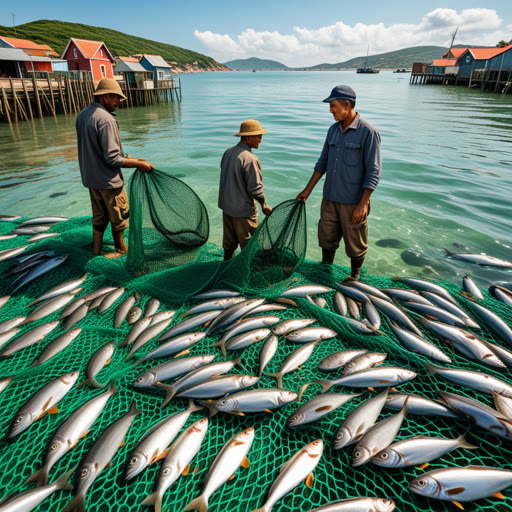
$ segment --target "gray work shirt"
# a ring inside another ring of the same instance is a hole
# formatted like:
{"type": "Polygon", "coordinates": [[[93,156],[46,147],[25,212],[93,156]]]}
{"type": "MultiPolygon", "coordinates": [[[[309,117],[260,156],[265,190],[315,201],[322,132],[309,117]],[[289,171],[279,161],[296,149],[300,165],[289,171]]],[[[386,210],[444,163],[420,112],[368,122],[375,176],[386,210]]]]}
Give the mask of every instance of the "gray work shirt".
{"type": "Polygon", "coordinates": [[[343,122],[337,122],[329,128],[324,146],[320,157],[315,166],[314,170],[326,175],[323,192],[323,197],[329,200],[344,204],[355,204],[359,203],[364,189],[374,190],[379,182],[381,173],[381,159],[380,136],[376,129],[357,114],[343,134],[343,122]]]}
{"type": "Polygon", "coordinates": [[[221,161],[221,172],[219,190],[219,197],[218,206],[225,214],[233,217],[246,218],[253,216],[258,211],[255,199],[261,198],[264,194],[263,189],[261,166],[259,159],[252,152],[250,147],[241,141],[235,146],[227,150],[224,154],[221,161]]]}
{"type": "Polygon", "coordinates": [[[114,113],[111,113],[99,103],[93,102],[79,113],[76,120],[76,126],[78,149],[78,158],[82,182],[85,187],[93,189],[110,189],[122,187],[125,183],[121,168],[125,163],[125,159],[118,126],[114,113]]]}

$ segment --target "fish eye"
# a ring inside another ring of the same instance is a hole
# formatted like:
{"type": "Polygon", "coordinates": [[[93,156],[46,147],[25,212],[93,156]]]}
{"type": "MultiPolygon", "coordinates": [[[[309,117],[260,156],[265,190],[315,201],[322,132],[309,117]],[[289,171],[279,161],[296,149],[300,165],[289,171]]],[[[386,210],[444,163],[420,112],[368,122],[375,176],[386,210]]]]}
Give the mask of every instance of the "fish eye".
{"type": "Polygon", "coordinates": [[[227,404],[227,400],[221,400],[220,403],[220,405],[225,405],[227,404]]]}
{"type": "Polygon", "coordinates": [[[355,458],[359,458],[361,456],[361,452],[357,451],[359,452],[355,452],[354,455],[355,458]]]}
{"type": "Polygon", "coordinates": [[[381,458],[385,460],[386,459],[390,456],[389,455],[387,452],[385,452],[381,454],[381,458]]]}
{"type": "Polygon", "coordinates": [[[424,487],[426,485],[426,481],[424,480],[418,480],[417,484],[418,484],[419,487],[424,487]]]}
{"type": "Polygon", "coordinates": [[[130,461],[130,464],[136,464],[138,460],[138,458],[137,457],[133,457],[130,461]]]}
{"type": "Polygon", "coordinates": [[[21,417],[20,415],[17,419],[16,417],[15,424],[19,424],[23,419],[22,415],[21,417]]]}
{"type": "Polygon", "coordinates": [[[80,477],[83,478],[88,475],[88,469],[84,468],[80,473],[80,477]]]}
{"type": "Polygon", "coordinates": [[[59,444],[57,443],[53,443],[51,447],[51,450],[56,450],[58,448],[59,444]]]}
{"type": "Polygon", "coordinates": [[[167,476],[168,474],[169,476],[170,471],[169,467],[168,469],[167,467],[165,470],[164,468],[163,475],[167,476]]]}
{"type": "Polygon", "coordinates": [[[139,377],[137,380],[137,382],[143,382],[144,378],[143,380],[143,377],[139,377]]]}
{"type": "Polygon", "coordinates": [[[337,439],[342,439],[344,437],[344,433],[343,432],[339,432],[336,436],[337,439]]]}

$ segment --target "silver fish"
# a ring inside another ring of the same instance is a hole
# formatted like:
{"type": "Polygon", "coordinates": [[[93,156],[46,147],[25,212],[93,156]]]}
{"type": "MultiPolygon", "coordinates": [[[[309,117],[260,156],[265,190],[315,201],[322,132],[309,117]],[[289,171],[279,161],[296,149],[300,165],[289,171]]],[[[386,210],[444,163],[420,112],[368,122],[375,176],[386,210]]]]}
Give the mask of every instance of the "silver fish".
{"type": "Polygon", "coordinates": [[[351,329],[357,333],[366,334],[373,334],[382,335],[383,333],[375,328],[366,320],[360,321],[353,318],[348,317],[344,317],[344,319],[349,325],[351,329]]]}
{"type": "Polygon", "coordinates": [[[295,488],[305,480],[308,486],[312,486],[312,473],[320,461],[323,453],[323,443],[322,439],[318,439],[305,446],[300,450],[290,459],[281,466],[277,477],[272,484],[268,492],[266,501],[262,507],[251,512],[270,512],[275,503],[295,488]]]}
{"type": "Polygon", "coordinates": [[[143,471],[149,466],[166,456],[168,447],[173,441],[192,413],[203,408],[199,406],[195,406],[192,401],[189,407],[185,410],[175,413],[164,418],[157,423],[141,437],[136,446],[130,454],[126,463],[124,473],[124,477],[125,481],[132,479],[143,471]]]}
{"type": "Polygon", "coordinates": [[[468,388],[490,395],[494,392],[502,394],[506,396],[512,397],[512,386],[508,383],[480,371],[475,371],[452,368],[445,368],[426,362],[425,365],[429,375],[438,375],[450,381],[468,388]]]}
{"type": "Polygon", "coordinates": [[[21,227],[19,226],[14,229],[11,233],[15,234],[24,235],[32,235],[44,232],[52,228],[54,224],[46,224],[48,225],[27,226],[21,227]]]}
{"type": "Polygon", "coordinates": [[[368,352],[368,349],[363,349],[359,350],[345,350],[333,353],[326,357],[319,363],[318,368],[323,371],[332,371],[340,368],[346,365],[350,361],[356,357],[368,352]]]}
{"type": "Polygon", "coordinates": [[[239,392],[217,400],[199,400],[200,404],[206,407],[210,410],[210,417],[219,412],[223,412],[243,416],[247,413],[256,413],[279,408],[297,399],[297,394],[291,391],[274,388],[264,388],[239,392]]]}
{"type": "Polygon", "coordinates": [[[375,454],[389,446],[393,441],[397,435],[407,411],[407,398],[400,412],[381,421],[370,428],[358,442],[354,449],[351,464],[354,468],[364,464],[370,460],[375,454]]]}
{"type": "Polygon", "coordinates": [[[382,291],[368,284],[358,280],[350,283],[349,286],[360,290],[367,295],[374,296],[378,297],[391,303],[391,299],[382,291]]]}
{"type": "Polygon", "coordinates": [[[88,363],[85,371],[86,379],[77,386],[78,389],[89,384],[95,388],[101,388],[104,386],[96,381],[95,377],[101,370],[104,366],[110,362],[115,349],[115,341],[113,340],[102,346],[93,354],[88,363]]]}
{"type": "Polygon", "coordinates": [[[345,285],[341,283],[336,283],[337,289],[344,295],[358,302],[363,303],[368,299],[368,295],[360,289],[353,288],[352,286],[345,285]]]}
{"type": "Polygon", "coordinates": [[[177,359],[160,364],[151,368],[136,378],[132,385],[135,387],[150,387],[157,382],[165,381],[182,374],[187,373],[203,366],[213,361],[215,357],[214,355],[202,355],[181,359],[177,359]]]}
{"type": "Polygon", "coordinates": [[[18,227],[31,226],[31,225],[56,223],[68,220],[70,219],[67,217],[51,216],[47,216],[49,217],[39,217],[30,219],[21,223],[18,227]]]}
{"type": "Polygon", "coordinates": [[[427,281],[415,278],[407,278],[395,277],[390,280],[401,282],[411,287],[416,289],[429,291],[433,291],[441,295],[456,304],[456,302],[447,290],[441,286],[435,284],[427,281]]]}
{"type": "Polygon", "coordinates": [[[160,383],[156,382],[155,386],[162,389],[166,392],[166,396],[161,406],[162,408],[165,407],[174,396],[181,391],[200,383],[215,375],[222,375],[230,371],[235,366],[241,364],[241,356],[231,361],[212,363],[197,369],[187,374],[170,385],[160,383]]]}
{"type": "Polygon", "coordinates": [[[15,376],[13,375],[10,376],[2,378],[0,378],[0,395],[8,387],[13,380],[15,376]]]}
{"type": "Polygon", "coordinates": [[[19,328],[15,328],[0,334],[0,348],[1,348],[14,336],[18,333],[20,329],[19,328]]]}
{"type": "Polygon", "coordinates": [[[54,330],[58,326],[59,320],[47,323],[46,323],[32,329],[15,339],[0,351],[0,359],[5,358],[25,348],[43,340],[45,336],[54,330]]]}
{"type": "Polygon", "coordinates": [[[484,296],[480,290],[476,285],[472,279],[467,275],[466,274],[463,278],[463,287],[464,291],[465,291],[474,297],[481,300],[484,300],[484,296]]]}
{"type": "Polygon", "coordinates": [[[39,486],[47,484],[49,472],[54,465],[67,453],[76,446],[79,442],[87,433],[96,420],[100,415],[111,396],[118,392],[113,381],[112,381],[107,391],[89,400],[73,412],[59,427],[55,432],[48,444],[45,455],[44,463],[42,467],[34,473],[26,480],[25,485],[31,482],[37,482],[35,486],[39,486]]]}
{"type": "Polygon", "coordinates": [[[445,248],[447,255],[466,262],[473,263],[484,266],[491,266],[508,269],[512,269],[512,262],[501,259],[494,257],[481,254],[459,253],[455,253],[445,248]]]}
{"type": "Polygon", "coordinates": [[[75,328],[62,334],[50,342],[41,353],[36,361],[32,365],[32,367],[38,366],[44,363],[69,346],[80,333],[82,328],[75,328]]]}
{"type": "Polygon", "coordinates": [[[98,308],[98,314],[102,314],[106,311],[121,297],[125,290],[124,286],[119,288],[111,292],[105,296],[98,308]]]}
{"type": "Polygon", "coordinates": [[[347,302],[344,296],[340,291],[336,291],[334,295],[333,300],[334,306],[337,313],[343,316],[347,316],[348,312],[348,309],[347,302]]]}
{"type": "Polygon", "coordinates": [[[500,414],[495,410],[481,402],[467,397],[445,392],[438,391],[438,397],[442,400],[453,410],[462,417],[470,420],[471,423],[484,429],[502,438],[508,439],[512,439],[512,421],[500,414]]]}
{"type": "Polygon", "coordinates": [[[413,379],[418,375],[414,372],[406,368],[384,366],[362,370],[353,374],[340,377],[331,381],[327,380],[316,379],[311,382],[322,385],[322,394],[335,385],[340,385],[354,387],[386,387],[398,385],[413,379]]]}
{"type": "Polygon", "coordinates": [[[40,304],[34,309],[20,325],[24,325],[38,320],[47,316],[62,308],[74,299],[74,295],[70,294],[64,294],[51,298],[40,304]]]}
{"type": "Polygon", "coordinates": [[[10,297],[10,295],[5,295],[7,296],[0,297],[0,308],[1,308],[9,301],[10,297]]]}
{"type": "Polygon", "coordinates": [[[119,347],[125,346],[129,345],[134,342],[143,331],[148,328],[151,322],[151,317],[145,317],[147,318],[142,318],[136,322],[133,326],[125,339],[119,343],[119,347]]]}
{"type": "MultiPolygon", "coordinates": [[[[93,300],[87,302],[88,306],[88,308],[90,312],[98,308],[106,297],[111,293],[113,293],[114,292],[110,292],[108,293],[100,295],[102,296],[97,297],[93,300]]],[[[117,289],[117,288],[113,290],[114,291],[118,290],[117,289]]]]}
{"type": "Polygon", "coordinates": [[[79,372],[70,372],[51,381],[40,389],[19,409],[14,420],[8,437],[13,438],[24,431],[47,413],[52,413],[58,404],[72,388],[79,376],[79,372]]]}
{"type": "Polygon", "coordinates": [[[359,441],[363,436],[375,423],[381,412],[388,395],[388,389],[382,393],[374,397],[368,399],[355,408],[338,427],[334,435],[333,442],[333,448],[337,450],[355,443],[359,441]]]}
{"type": "Polygon", "coordinates": [[[143,317],[145,318],[153,315],[157,312],[159,307],[160,307],[160,301],[154,298],[151,298],[146,305],[144,311],[143,317]]]}
{"type": "Polygon", "coordinates": [[[361,395],[359,394],[330,393],[317,396],[309,400],[292,413],[288,418],[285,425],[289,428],[293,428],[314,422],[322,418],[326,415],[335,410],[350,400],[361,395]]]}
{"type": "Polygon", "coordinates": [[[332,289],[324,286],[318,285],[301,285],[299,286],[293,287],[287,290],[280,295],[280,297],[287,298],[304,298],[308,295],[314,295],[318,294],[327,293],[333,291],[332,289]]]}
{"type": "Polygon", "coordinates": [[[249,299],[234,305],[223,311],[217,316],[214,319],[207,329],[207,334],[210,335],[226,327],[234,322],[250,313],[255,308],[263,304],[267,300],[264,298],[256,298],[252,299],[249,299]]]}
{"type": "Polygon", "coordinates": [[[504,416],[510,420],[512,420],[512,398],[510,397],[504,396],[498,393],[493,392],[493,396],[496,409],[500,414],[504,416]]]}
{"type": "Polygon", "coordinates": [[[54,238],[55,237],[60,236],[60,233],[47,233],[43,232],[43,233],[36,234],[29,238],[27,242],[33,243],[50,238],[54,238]]]}
{"type": "Polygon", "coordinates": [[[225,347],[226,351],[231,351],[242,350],[265,339],[271,333],[270,329],[266,328],[261,328],[238,335],[230,340],[228,342],[225,347]]]}
{"type": "Polygon", "coordinates": [[[208,418],[202,418],[186,429],[171,446],[165,459],[160,469],[155,492],[146,498],[141,505],[154,505],[155,512],[161,512],[163,497],[166,491],[178,478],[182,474],[187,474],[190,462],[198,452],[207,432],[208,422],[208,418]]]}
{"type": "Polygon", "coordinates": [[[237,291],[233,290],[223,289],[216,290],[212,290],[205,292],[198,293],[191,297],[191,298],[195,300],[208,299],[212,299],[230,297],[235,297],[241,295],[241,293],[237,291]]]}
{"type": "Polygon", "coordinates": [[[126,318],[129,312],[132,308],[137,300],[136,295],[131,295],[125,299],[117,308],[114,315],[114,328],[118,328],[126,318]]]}
{"type": "Polygon", "coordinates": [[[16,279],[10,283],[10,289],[12,295],[18,290],[33,280],[49,272],[57,267],[66,261],[69,255],[69,254],[57,256],[44,261],[40,264],[25,274],[21,275],[20,278],[16,279]]]}
{"type": "Polygon", "coordinates": [[[420,395],[397,393],[392,393],[387,396],[384,407],[396,410],[400,410],[408,397],[408,413],[411,414],[423,416],[436,416],[455,419],[460,419],[460,416],[447,407],[446,405],[438,401],[429,399],[420,395]]]}
{"type": "Polygon", "coordinates": [[[387,288],[382,290],[382,291],[386,293],[393,298],[401,302],[406,301],[411,301],[431,305],[431,302],[420,295],[418,291],[402,288],[387,288]]]}
{"type": "Polygon", "coordinates": [[[374,329],[379,329],[381,325],[381,319],[379,314],[377,310],[369,298],[363,305],[364,315],[370,323],[374,329]]]}
{"type": "Polygon", "coordinates": [[[38,303],[51,298],[68,293],[70,293],[78,288],[86,279],[88,274],[86,273],[85,275],[78,279],[71,280],[56,286],[52,288],[27,305],[26,307],[30,307],[38,303]]]}
{"type": "Polygon", "coordinates": [[[163,330],[166,329],[172,320],[172,317],[171,317],[145,329],[137,338],[133,344],[129,353],[126,355],[125,360],[126,361],[132,358],[135,353],[139,350],[145,345],[155,338],[160,335],[163,330]]]}
{"type": "Polygon", "coordinates": [[[30,247],[27,245],[23,246],[22,246],[14,248],[2,250],[0,252],[0,261],[4,261],[12,258],[20,254],[25,251],[27,247],[30,247]]]}
{"type": "Polygon", "coordinates": [[[326,299],[322,297],[315,297],[311,299],[313,300],[313,301],[318,307],[325,308],[325,307],[327,303],[326,299]]]}
{"type": "Polygon", "coordinates": [[[464,321],[459,317],[447,311],[436,306],[430,306],[413,302],[403,302],[403,306],[410,310],[425,316],[426,317],[431,318],[450,325],[462,327],[466,325],[464,321]]]}
{"type": "Polygon", "coordinates": [[[149,327],[151,327],[158,323],[159,323],[168,319],[172,319],[174,316],[176,312],[175,310],[165,310],[167,311],[162,311],[154,314],[146,318],[150,318],[151,320],[149,327]]]}
{"type": "Polygon", "coordinates": [[[474,302],[470,302],[469,305],[478,316],[486,323],[487,327],[495,333],[502,339],[512,346],[512,330],[499,316],[488,309],[474,302]]]}
{"type": "Polygon", "coordinates": [[[69,304],[64,309],[60,314],[59,319],[61,319],[65,318],[69,316],[81,306],[85,304],[86,302],[84,298],[75,298],[75,300],[69,304]]]}
{"type": "Polygon", "coordinates": [[[416,478],[408,484],[408,490],[426,497],[448,501],[469,502],[488,497],[512,485],[512,471],[498,468],[479,466],[467,466],[463,467],[444,468],[431,471],[416,478]]]}
{"type": "Polygon", "coordinates": [[[110,292],[116,289],[116,287],[112,287],[111,286],[107,287],[102,287],[81,297],[82,298],[83,298],[85,302],[91,302],[97,298],[110,292]]]}
{"type": "Polygon", "coordinates": [[[272,329],[273,334],[278,335],[284,336],[290,333],[304,328],[309,326],[318,320],[311,318],[295,318],[282,321],[272,329]]]}
{"type": "Polygon", "coordinates": [[[458,306],[449,301],[443,297],[434,292],[422,291],[421,294],[429,300],[435,305],[445,310],[459,318],[461,318],[464,324],[474,329],[480,329],[480,327],[474,320],[470,318],[468,314],[458,306]]]}
{"type": "Polygon", "coordinates": [[[41,260],[55,256],[55,252],[51,250],[46,251],[40,251],[28,254],[26,254],[16,257],[13,261],[18,264],[19,264],[33,260],[41,260]]]}
{"type": "Polygon", "coordinates": [[[490,294],[496,299],[512,307],[512,292],[506,288],[500,286],[492,285],[489,288],[490,294]]]}
{"type": "Polygon", "coordinates": [[[342,375],[349,375],[362,370],[373,367],[378,366],[387,358],[387,353],[369,352],[368,352],[356,357],[346,364],[343,370],[342,375]]]}
{"type": "Polygon", "coordinates": [[[68,480],[74,471],[74,468],[65,473],[56,481],[43,487],[27,490],[19,494],[11,496],[5,501],[0,504],[0,512],[29,512],[33,510],[48,497],[58,490],[69,491],[73,489],[73,485],[69,484],[68,480]]]}
{"type": "Polygon", "coordinates": [[[391,303],[382,300],[376,297],[372,299],[373,304],[382,312],[387,315],[390,319],[394,321],[401,326],[413,332],[419,336],[423,336],[421,332],[411,320],[403,309],[391,303]]]}
{"type": "Polygon", "coordinates": [[[306,362],[311,355],[316,345],[322,341],[321,338],[303,345],[289,354],[281,366],[278,372],[272,373],[264,373],[267,376],[276,378],[278,388],[283,388],[282,379],[284,375],[299,368],[299,366],[306,362]]]}
{"type": "Polygon", "coordinates": [[[356,320],[359,320],[361,315],[360,308],[359,304],[356,301],[349,297],[345,297],[346,300],[348,311],[351,317],[356,320]]]}
{"type": "MultiPolygon", "coordinates": [[[[33,257],[35,258],[30,258],[23,262],[10,269],[6,275],[10,277],[20,273],[25,272],[34,267],[42,263],[47,258],[41,257],[33,257]]],[[[20,276],[15,276],[18,277],[20,276]]]]}
{"type": "Polygon", "coordinates": [[[231,297],[227,298],[215,299],[207,302],[201,303],[193,307],[187,311],[182,315],[182,318],[207,311],[216,310],[223,310],[228,308],[235,304],[242,302],[247,299],[241,297],[231,297]]]}
{"type": "Polygon", "coordinates": [[[160,342],[188,331],[200,326],[207,325],[211,321],[221,314],[225,310],[213,310],[215,311],[210,311],[199,314],[187,319],[180,322],[171,327],[168,331],[161,335],[158,341],[160,342]]]}
{"type": "Polygon", "coordinates": [[[223,447],[217,455],[212,464],[205,479],[202,490],[200,495],[185,506],[184,511],[193,510],[198,509],[200,512],[208,510],[208,501],[212,494],[222,486],[236,471],[244,462],[251,447],[254,440],[254,428],[250,427],[232,437],[223,447]]]}
{"type": "Polygon", "coordinates": [[[393,444],[377,453],[371,460],[372,463],[383,467],[397,468],[410,467],[416,465],[424,465],[449,453],[459,448],[472,449],[477,449],[478,447],[467,442],[462,435],[455,439],[450,439],[442,437],[417,436],[400,441],[393,444]]]}
{"type": "Polygon", "coordinates": [[[3,214],[1,215],[0,216],[0,222],[13,222],[18,220],[22,218],[21,216],[13,215],[7,215],[3,214]]]}
{"type": "Polygon", "coordinates": [[[450,363],[453,361],[441,350],[429,341],[424,338],[399,327],[399,326],[391,322],[391,329],[403,346],[409,350],[438,360],[450,363]]]}
{"type": "Polygon", "coordinates": [[[321,339],[321,340],[330,339],[339,336],[337,332],[331,329],[324,327],[306,327],[285,335],[285,340],[297,343],[305,343],[321,339]]]}
{"type": "Polygon", "coordinates": [[[235,391],[240,391],[254,385],[259,381],[259,377],[251,375],[245,375],[237,374],[235,375],[216,375],[209,377],[206,381],[199,383],[180,392],[175,396],[198,399],[210,399],[224,396],[235,391]]]}
{"type": "Polygon", "coordinates": [[[130,409],[126,414],[107,427],[103,433],[98,438],[89,450],[78,468],[77,476],[76,495],[61,512],[70,512],[74,510],[81,512],[85,512],[85,501],[87,491],[101,471],[108,465],[123,442],[126,435],[136,415],[142,412],[136,409],[135,402],[132,402],[130,409]]]}
{"type": "Polygon", "coordinates": [[[64,329],[67,330],[72,327],[86,316],[89,311],[89,307],[88,304],[84,303],[71,313],[67,317],[66,324],[65,322],[64,329]]]}
{"type": "Polygon", "coordinates": [[[127,321],[129,325],[133,324],[141,318],[142,313],[142,309],[138,306],[133,306],[128,313],[127,317],[127,321]]]}
{"type": "Polygon", "coordinates": [[[261,377],[263,371],[275,354],[277,350],[279,342],[278,343],[278,338],[275,334],[271,334],[264,343],[259,356],[259,364],[258,377],[261,377]]]}
{"type": "Polygon", "coordinates": [[[4,241],[12,239],[17,237],[18,236],[20,235],[16,234],[6,234],[4,235],[0,235],[0,241],[4,241]]]}
{"type": "Polygon", "coordinates": [[[353,497],[336,501],[311,510],[308,512],[391,512],[395,510],[395,504],[393,500],[386,498],[364,497],[353,497]]]}
{"type": "Polygon", "coordinates": [[[282,304],[272,303],[268,303],[259,306],[250,311],[250,315],[255,315],[261,313],[273,312],[278,311],[286,311],[287,307],[286,306],[282,304]]]}

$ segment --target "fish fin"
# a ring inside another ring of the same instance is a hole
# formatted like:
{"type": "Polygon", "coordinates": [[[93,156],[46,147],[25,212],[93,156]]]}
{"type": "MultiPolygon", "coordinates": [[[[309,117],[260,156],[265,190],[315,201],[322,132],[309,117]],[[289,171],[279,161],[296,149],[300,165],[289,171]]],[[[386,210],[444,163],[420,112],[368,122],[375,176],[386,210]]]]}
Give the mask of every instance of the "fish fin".
{"type": "Polygon", "coordinates": [[[43,467],[36,471],[31,475],[28,477],[24,484],[25,485],[32,482],[36,482],[36,487],[41,487],[39,486],[47,485],[48,481],[48,471],[44,465],[43,467]]]}
{"type": "Polygon", "coordinates": [[[460,493],[465,491],[467,489],[464,487],[454,487],[456,488],[451,488],[447,490],[446,489],[446,494],[450,495],[460,494],[460,493]]]}
{"type": "Polygon", "coordinates": [[[183,475],[181,476],[187,476],[189,473],[190,468],[190,464],[188,464],[184,470],[183,470],[181,474],[183,475]]]}
{"type": "Polygon", "coordinates": [[[134,364],[133,364],[132,368],[135,368],[136,367],[146,360],[144,356],[143,358],[142,358],[134,364]]]}
{"type": "Polygon", "coordinates": [[[373,392],[376,390],[372,387],[368,387],[367,389],[372,392],[373,392]]]}
{"type": "Polygon", "coordinates": [[[207,417],[212,417],[218,413],[219,411],[216,409],[211,400],[198,400],[198,403],[205,407],[209,410],[209,416],[207,417]]]}
{"type": "Polygon", "coordinates": [[[111,363],[112,362],[112,358],[109,358],[105,363],[105,365],[107,365],[111,363]]]}
{"type": "Polygon", "coordinates": [[[314,477],[313,473],[310,473],[306,480],[306,486],[310,488],[312,487],[314,481],[314,477]]]}
{"type": "Polygon", "coordinates": [[[127,341],[126,343],[126,338],[118,344],[118,347],[120,347],[128,345],[127,341]]]}
{"type": "Polygon", "coordinates": [[[282,374],[278,372],[279,373],[264,373],[265,376],[272,377],[276,379],[277,381],[277,387],[281,389],[283,389],[282,382],[282,374]]]}
{"type": "Polygon", "coordinates": [[[460,502],[454,501],[452,499],[452,503],[453,503],[459,508],[462,510],[464,510],[463,506],[459,503],[460,502]]]}
{"type": "Polygon", "coordinates": [[[199,468],[200,467],[196,466],[192,473],[195,474],[197,474],[199,472],[199,468]]]}
{"type": "Polygon", "coordinates": [[[113,379],[109,382],[108,392],[114,394],[118,392],[119,391],[116,386],[115,384],[115,380],[113,379]]]}
{"type": "Polygon", "coordinates": [[[228,480],[230,481],[234,479],[235,478],[235,474],[233,474],[228,480]]]}
{"type": "Polygon", "coordinates": [[[98,383],[93,377],[86,379],[79,384],[78,384],[76,389],[79,389],[88,385],[90,385],[97,389],[103,388],[104,386],[98,383]]]}
{"type": "Polygon", "coordinates": [[[323,406],[316,409],[315,410],[316,413],[326,412],[332,410],[333,407],[330,405],[325,405],[327,406],[323,406]]]}
{"type": "Polygon", "coordinates": [[[85,512],[85,498],[83,494],[77,494],[68,504],[62,511],[63,512],[74,512],[72,511],[81,512],[85,512]]]}
{"type": "Polygon", "coordinates": [[[199,497],[193,500],[187,505],[185,507],[183,510],[184,512],[190,510],[197,510],[200,512],[207,512],[208,508],[208,502],[206,498],[204,496],[200,495],[199,497]]]}
{"type": "Polygon", "coordinates": [[[194,402],[194,400],[189,398],[189,405],[187,409],[187,411],[191,413],[202,409],[205,407],[202,405],[196,405],[194,402]]]}
{"type": "Polygon", "coordinates": [[[460,448],[471,449],[476,449],[480,447],[471,444],[467,442],[463,434],[457,438],[458,443],[460,448]]]}
{"type": "Polygon", "coordinates": [[[48,409],[48,414],[57,414],[59,412],[59,408],[58,410],[57,406],[52,407],[49,411],[48,409]]]}
{"type": "Polygon", "coordinates": [[[150,506],[153,505],[154,507],[155,512],[161,512],[162,508],[162,497],[159,492],[154,492],[145,499],[142,503],[142,505],[150,506]]]}
{"type": "Polygon", "coordinates": [[[112,461],[108,461],[110,462],[107,464],[107,466],[109,469],[112,465],[112,461]]]}
{"type": "Polygon", "coordinates": [[[417,467],[422,470],[429,466],[429,463],[425,463],[419,466],[417,467]]]}
{"type": "Polygon", "coordinates": [[[455,253],[451,251],[447,250],[449,249],[444,248],[444,249],[446,252],[447,253],[446,256],[451,256],[455,255],[455,253]]]}
{"type": "MultiPolygon", "coordinates": [[[[83,436],[80,436],[79,440],[84,438],[90,431],[91,430],[87,430],[84,434],[81,435],[83,436]]],[[[78,440],[77,442],[75,445],[76,447],[76,444],[78,444],[78,440]]]]}
{"type": "Polygon", "coordinates": [[[207,322],[204,324],[204,327],[209,327],[209,326],[212,322],[214,320],[211,320],[207,322]]]}
{"type": "Polygon", "coordinates": [[[43,406],[39,415],[37,416],[35,421],[36,421],[42,418],[48,411],[47,409],[51,403],[52,397],[50,397],[43,406]]]}
{"type": "Polygon", "coordinates": [[[179,353],[174,356],[173,357],[173,358],[177,358],[183,355],[189,354],[191,351],[188,349],[185,350],[179,353]]]}
{"type": "Polygon", "coordinates": [[[68,482],[69,479],[75,470],[76,469],[74,466],[73,468],[64,473],[58,480],[53,483],[59,488],[57,489],[66,490],[72,490],[74,486],[68,482]]]}
{"type": "Polygon", "coordinates": [[[428,375],[434,375],[437,373],[436,371],[439,367],[431,363],[427,362],[425,362],[425,367],[426,365],[428,375]]]}
{"type": "Polygon", "coordinates": [[[366,424],[364,423],[360,425],[359,426],[355,434],[354,439],[355,439],[361,434],[365,431],[366,427],[366,424]]]}
{"type": "Polygon", "coordinates": [[[245,457],[241,464],[242,467],[246,468],[250,467],[250,463],[247,457],[245,457]]]}
{"type": "Polygon", "coordinates": [[[230,414],[236,415],[244,417],[246,415],[242,412],[234,411],[231,411],[230,414]]]}
{"type": "Polygon", "coordinates": [[[189,313],[188,311],[184,313],[181,318],[182,318],[182,320],[186,318],[188,315],[189,317],[189,313]]]}
{"type": "Polygon", "coordinates": [[[166,393],[166,395],[161,405],[161,408],[163,408],[171,401],[174,396],[176,392],[173,386],[158,382],[154,384],[154,387],[157,387],[163,389],[166,393]]]}
{"type": "Polygon", "coordinates": [[[264,413],[265,412],[272,414],[273,414],[273,411],[267,408],[268,409],[264,409],[264,413]]]}
{"type": "Polygon", "coordinates": [[[298,370],[302,370],[302,365],[298,365],[297,368],[298,370]]]}
{"type": "Polygon", "coordinates": [[[391,390],[394,392],[398,392],[398,391],[395,387],[391,387],[391,390]]]}
{"type": "Polygon", "coordinates": [[[505,498],[501,492],[496,492],[498,493],[495,493],[490,496],[495,497],[496,497],[496,498],[504,500],[505,498]]]}
{"type": "Polygon", "coordinates": [[[235,366],[241,366],[241,361],[242,357],[240,354],[240,356],[233,360],[235,366]]]}

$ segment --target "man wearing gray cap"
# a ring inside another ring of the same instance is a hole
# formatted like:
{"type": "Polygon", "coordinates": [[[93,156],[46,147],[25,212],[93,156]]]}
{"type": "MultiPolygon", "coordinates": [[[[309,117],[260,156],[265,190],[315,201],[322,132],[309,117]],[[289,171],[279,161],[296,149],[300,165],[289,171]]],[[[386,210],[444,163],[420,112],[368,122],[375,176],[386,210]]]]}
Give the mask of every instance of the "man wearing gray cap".
{"type": "Polygon", "coordinates": [[[305,202],[322,176],[326,174],[318,231],[319,244],[322,249],[322,263],[332,263],[342,238],[344,241],[345,251],[351,262],[351,275],[347,280],[357,280],[368,248],[368,238],[367,217],[370,211],[370,197],[379,182],[381,171],[381,160],[380,135],[372,125],[360,117],[355,110],[356,95],[353,89],[347,86],[341,85],[334,88],[329,97],[322,101],[330,104],[330,111],[336,122],[329,128],[323,150],[315,166],[313,175],[304,190],[298,194],[297,199],[305,202]]]}
{"type": "Polygon", "coordinates": [[[241,123],[240,131],[232,135],[241,137],[240,143],[225,151],[221,161],[221,169],[218,206],[223,212],[223,239],[224,261],[233,258],[235,251],[238,246],[243,250],[258,226],[258,213],[257,202],[261,205],[264,214],[269,215],[272,210],[266,203],[263,189],[261,165],[257,156],[253,154],[252,149],[258,149],[263,134],[268,132],[257,120],[247,120],[241,123]]]}

